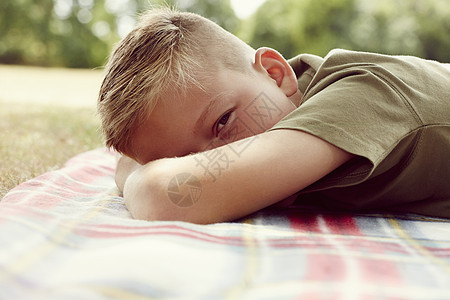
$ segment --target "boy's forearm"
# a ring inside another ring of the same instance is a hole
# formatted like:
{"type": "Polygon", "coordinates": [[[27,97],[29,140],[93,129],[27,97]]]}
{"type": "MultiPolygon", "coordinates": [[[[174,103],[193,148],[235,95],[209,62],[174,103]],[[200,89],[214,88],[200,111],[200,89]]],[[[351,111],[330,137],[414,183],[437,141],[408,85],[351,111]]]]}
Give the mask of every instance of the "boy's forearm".
{"type": "Polygon", "coordinates": [[[247,173],[235,168],[214,178],[209,175],[199,168],[196,159],[200,159],[201,153],[184,157],[157,160],[139,168],[128,177],[124,189],[124,197],[128,208],[134,218],[146,220],[173,220],[184,221],[202,224],[232,220],[244,216],[261,208],[268,206],[277,201],[271,201],[263,195],[263,188],[249,195],[250,186],[247,173]]]}
{"type": "Polygon", "coordinates": [[[212,150],[183,157],[157,160],[138,168],[127,178],[124,188],[124,195],[127,206],[134,218],[149,220],[177,220],[198,223],[208,223],[232,220],[246,215],[273,204],[290,196],[328,173],[349,159],[351,155],[317,138],[305,133],[288,130],[280,130],[266,133],[243,141],[244,149],[237,142],[212,150]],[[285,140],[301,141],[289,144],[285,140]]]}
{"type": "Polygon", "coordinates": [[[227,216],[227,212],[220,205],[224,186],[231,183],[226,183],[227,178],[223,177],[220,181],[213,182],[196,169],[194,155],[179,158],[163,159],[151,162],[135,170],[127,179],[124,189],[124,197],[128,208],[134,218],[146,220],[172,220],[185,221],[204,224],[213,222],[231,220],[234,216],[227,216]]]}

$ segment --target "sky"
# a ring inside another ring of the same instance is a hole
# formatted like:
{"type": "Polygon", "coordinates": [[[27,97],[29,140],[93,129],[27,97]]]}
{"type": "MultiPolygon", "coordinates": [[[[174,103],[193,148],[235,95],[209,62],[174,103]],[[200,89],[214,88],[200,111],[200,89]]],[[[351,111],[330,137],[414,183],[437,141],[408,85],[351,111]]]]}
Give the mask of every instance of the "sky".
{"type": "Polygon", "coordinates": [[[239,18],[244,19],[248,17],[254,12],[255,12],[257,8],[265,2],[265,0],[231,0],[231,5],[236,14],[239,18]]]}

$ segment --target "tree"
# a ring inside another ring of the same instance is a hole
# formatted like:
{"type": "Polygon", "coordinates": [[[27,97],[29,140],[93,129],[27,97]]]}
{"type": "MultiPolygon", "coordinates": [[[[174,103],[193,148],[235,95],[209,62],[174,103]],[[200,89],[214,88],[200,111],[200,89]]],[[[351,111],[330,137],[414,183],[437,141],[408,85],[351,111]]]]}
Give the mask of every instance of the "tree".
{"type": "Polygon", "coordinates": [[[310,53],[323,56],[334,48],[344,48],[353,50],[370,51],[389,54],[408,54],[444,62],[450,62],[450,7],[446,4],[447,0],[413,0],[409,1],[397,0],[381,0],[377,1],[367,0],[268,0],[258,10],[255,14],[241,25],[238,35],[254,47],[267,46],[277,49],[286,57],[291,57],[299,53],[310,53]]]}
{"type": "Polygon", "coordinates": [[[303,52],[324,56],[332,48],[342,48],[391,54],[409,54],[450,63],[450,7],[445,0],[267,0],[252,17],[242,22],[235,15],[229,1],[211,0],[124,0],[120,1],[106,0],[0,0],[0,63],[28,64],[50,66],[85,67],[93,68],[103,65],[113,45],[130,30],[134,23],[137,14],[152,5],[159,5],[166,3],[182,10],[196,12],[212,20],[229,31],[236,34],[254,47],[267,46],[277,49],[286,57],[291,57],[303,52]]]}
{"type": "MultiPolygon", "coordinates": [[[[104,1],[74,0],[42,0],[38,2],[31,0],[16,1],[12,0],[2,0],[0,8],[0,34],[2,38],[0,45],[0,63],[16,63],[49,66],[88,67],[95,67],[102,64],[108,52],[109,45],[103,37],[96,35],[93,27],[99,16],[92,13],[99,6],[103,6],[104,1]]],[[[107,24],[111,24],[113,20],[107,13],[104,17],[109,19],[107,24]]],[[[114,36],[114,32],[109,32],[110,36],[114,36]]]]}
{"type": "Polygon", "coordinates": [[[254,47],[268,46],[274,48],[281,52],[285,57],[291,57],[301,52],[306,52],[320,55],[324,55],[332,48],[345,44],[345,37],[349,27],[348,20],[352,18],[354,13],[353,7],[355,0],[305,0],[301,1],[295,0],[268,0],[262,5],[254,15],[241,26],[241,31],[237,34],[254,47]]]}
{"type": "MultiPolygon", "coordinates": [[[[0,63],[41,65],[46,66],[83,67],[93,68],[103,65],[114,43],[127,33],[135,23],[136,15],[151,5],[160,4],[164,1],[130,0],[117,1],[103,0],[1,0],[0,5],[0,63]]],[[[209,18],[232,32],[237,25],[238,20],[231,8],[229,1],[209,0],[174,0],[166,2],[183,10],[197,12],[209,18]]]]}
{"type": "Polygon", "coordinates": [[[353,19],[352,23],[351,34],[352,38],[351,43],[352,47],[359,50],[372,51],[390,54],[408,54],[430,59],[446,62],[450,62],[450,8],[446,0],[426,0],[400,1],[380,0],[376,2],[368,0],[358,0],[357,17],[353,19]]]}
{"type": "Polygon", "coordinates": [[[183,11],[193,12],[201,15],[213,21],[222,27],[231,32],[235,32],[238,25],[239,21],[232,8],[229,0],[164,0],[160,1],[155,1],[156,4],[167,4],[171,6],[175,7],[183,11]]]}

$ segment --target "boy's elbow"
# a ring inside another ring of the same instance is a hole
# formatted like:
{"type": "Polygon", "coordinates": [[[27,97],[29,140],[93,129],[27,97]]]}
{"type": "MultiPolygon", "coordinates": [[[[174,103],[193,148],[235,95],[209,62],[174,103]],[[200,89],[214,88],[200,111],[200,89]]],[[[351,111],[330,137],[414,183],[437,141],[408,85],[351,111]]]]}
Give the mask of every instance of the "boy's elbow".
{"type": "Polygon", "coordinates": [[[150,221],[183,221],[197,223],[204,223],[198,217],[197,213],[193,213],[191,207],[181,207],[174,204],[169,197],[168,189],[171,178],[173,178],[173,171],[169,168],[147,167],[145,166],[130,175],[125,184],[123,193],[126,205],[131,215],[135,219],[150,221]]]}
{"type": "Polygon", "coordinates": [[[174,216],[166,202],[167,194],[165,182],[165,176],[160,174],[156,175],[156,171],[143,168],[142,169],[135,171],[128,179],[125,184],[123,193],[126,206],[134,219],[153,221],[160,221],[173,219],[174,216]]]}
{"type": "MultiPolygon", "coordinates": [[[[225,220],[220,209],[204,200],[192,203],[192,205],[180,205],[178,196],[186,195],[187,191],[183,188],[191,188],[184,185],[181,187],[173,187],[174,181],[178,182],[178,176],[186,174],[183,169],[178,168],[180,164],[178,160],[166,159],[161,159],[141,167],[132,173],[127,179],[125,183],[123,193],[126,205],[133,218],[142,220],[153,221],[181,221],[200,224],[206,224],[223,221],[225,220]],[[176,188],[178,193],[172,191],[176,188]]],[[[203,196],[204,189],[201,193],[203,198],[208,198],[203,196]]]]}

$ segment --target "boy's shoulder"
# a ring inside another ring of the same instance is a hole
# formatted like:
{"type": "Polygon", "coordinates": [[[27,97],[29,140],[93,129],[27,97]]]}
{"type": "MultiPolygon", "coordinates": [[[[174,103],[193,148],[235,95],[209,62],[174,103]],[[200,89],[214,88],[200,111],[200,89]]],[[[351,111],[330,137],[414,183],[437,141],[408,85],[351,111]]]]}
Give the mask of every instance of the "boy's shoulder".
{"type": "Polygon", "coordinates": [[[306,78],[309,78],[300,107],[276,124],[274,129],[294,129],[307,132],[357,156],[352,162],[340,168],[308,187],[302,192],[311,194],[313,199],[318,194],[325,195],[337,205],[355,208],[362,205],[367,208],[382,207],[386,205],[398,205],[399,210],[437,215],[448,216],[448,207],[446,213],[442,208],[449,202],[439,202],[435,197],[437,191],[448,198],[450,191],[441,178],[448,178],[449,165],[441,159],[448,156],[450,119],[449,101],[450,91],[448,84],[450,73],[448,65],[409,56],[392,56],[380,54],[350,51],[338,49],[331,52],[323,58],[307,55],[302,55],[290,60],[299,77],[299,86],[305,85],[306,78]],[[436,184],[425,187],[416,183],[434,181],[436,184]],[[413,207],[409,203],[417,200],[418,204],[413,207]],[[420,191],[410,188],[420,186],[420,191]],[[428,198],[429,202],[421,201],[428,198]],[[353,195],[350,200],[348,195],[353,195]]]}

